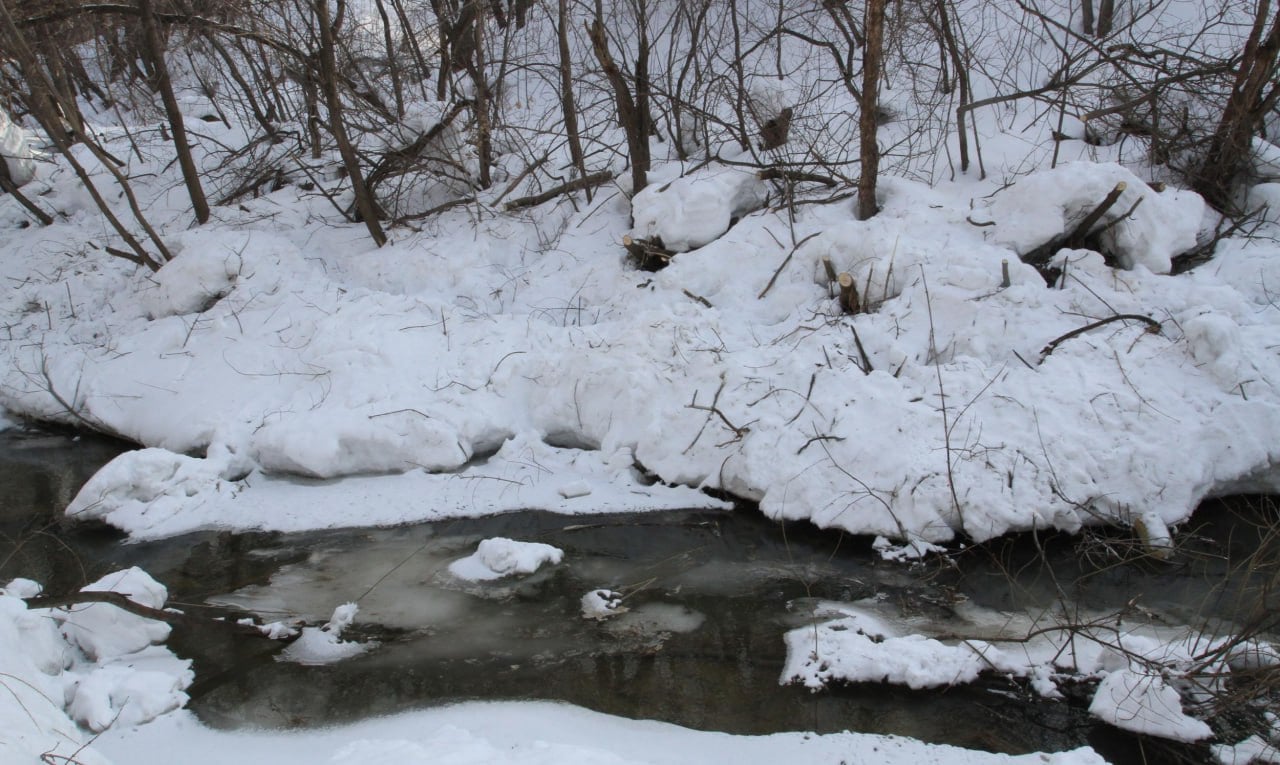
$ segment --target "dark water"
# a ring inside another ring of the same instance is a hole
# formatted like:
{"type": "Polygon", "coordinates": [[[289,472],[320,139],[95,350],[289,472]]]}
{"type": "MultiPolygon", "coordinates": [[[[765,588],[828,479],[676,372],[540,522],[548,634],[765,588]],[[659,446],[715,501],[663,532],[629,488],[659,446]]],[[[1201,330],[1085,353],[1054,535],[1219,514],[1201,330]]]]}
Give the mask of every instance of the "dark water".
{"type": "Polygon", "coordinates": [[[1048,703],[1013,681],[995,677],[970,686],[919,692],[874,684],[816,692],[778,683],[785,658],[784,632],[804,625],[816,600],[853,601],[874,596],[902,618],[923,619],[946,629],[962,605],[1023,612],[1068,608],[1131,612],[1134,618],[1194,624],[1238,613],[1241,601],[1263,599],[1258,578],[1224,576],[1256,547],[1270,508],[1237,502],[1204,512],[1173,562],[1159,562],[1118,535],[1022,537],[970,548],[947,560],[911,567],[879,561],[866,540],[769,522],[752,510],[573,517],[531,512],[390,529],[359,529],[287,535],[204,533],[151,543],[123,544],[108,530],[67,526],[57,515],[82,481],[121,447],[112,443],[8,432],[0,434],[0,582],[19,575],[43,581],[49,592],[65,592],[120,566],[140,565],[170,589],[171,600],[191,612],[221,614],[228,608],[322,623],[336,605],[353,599],[362,607],[352,638],[380,642],[364,656],[323,667],[276,661],[272,642],[177,630],[170,643],[198,663],[191,707],[211,726],[316,726],[462,699],[555,699],[614,714],[739,733],[799,730],[895,733],[934,742],[1012,753],[1092,745],[1113,761],[1204,762],[1208,750],[1143,740],[1096,724],[1086,715],[1087,697],[1048,703]],[[463,583],[447,575],[447,563],[471,553],[480,539],[495,536],[542,542],[564,549],[565,561],[517,582],[463,583]],[[621,591],[631,612],[603,623],[581,618],[580,597],[600,586],[621,591]]]}

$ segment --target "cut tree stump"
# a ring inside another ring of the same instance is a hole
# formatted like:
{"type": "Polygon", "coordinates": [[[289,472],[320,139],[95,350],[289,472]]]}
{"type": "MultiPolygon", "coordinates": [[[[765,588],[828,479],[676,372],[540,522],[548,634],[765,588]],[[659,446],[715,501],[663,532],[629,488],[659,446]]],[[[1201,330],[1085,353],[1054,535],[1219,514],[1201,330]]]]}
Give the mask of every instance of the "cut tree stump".
{"type": "Polygon", "coordinates": [[[660,237],[654,237],[650,239],[637,239],[628,235],[623,237],[623,245],[630,257],[634,258],[637,267],[646,271],[656,271],[666,267],[676,253],[666,248],[660,237]]]}

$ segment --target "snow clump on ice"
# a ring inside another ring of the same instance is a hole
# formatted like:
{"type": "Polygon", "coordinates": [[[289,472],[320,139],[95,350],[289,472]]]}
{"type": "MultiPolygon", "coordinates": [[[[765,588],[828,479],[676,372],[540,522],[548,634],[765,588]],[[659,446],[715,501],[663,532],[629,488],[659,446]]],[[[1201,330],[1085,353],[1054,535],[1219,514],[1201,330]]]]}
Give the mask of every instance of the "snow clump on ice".
{"type": "Polygon", "coordinates": [[[362,654],[377,646],[377,642],[342,641],[341,636],[344,630],[353,623],[359,610],[357,603],[346,603],[335,608],[331,618],[326,624],[320,627],[304,627],[300,636],[287,647],[278,658],[282,660],[307,665],[332,664],[362,654]]]}
{"type": "Polygon", "coordinates": [[[629,609],[623,605],[624,596],[620,593],[607,589],[594,589],[586,594],[581,598],[581,611],[584,618],[599,621],[626,613],[629,609]]]}
{"type": "Polygon", "coordinates": [[[543,543],[523,542],[501,537],[481,540],[475,553],[450,563],[449,570],[456,578],[472,581],[487,581],[515,575],[533,574],[544,564],[559,564],[563,558],[563,550],[543,543]]]}

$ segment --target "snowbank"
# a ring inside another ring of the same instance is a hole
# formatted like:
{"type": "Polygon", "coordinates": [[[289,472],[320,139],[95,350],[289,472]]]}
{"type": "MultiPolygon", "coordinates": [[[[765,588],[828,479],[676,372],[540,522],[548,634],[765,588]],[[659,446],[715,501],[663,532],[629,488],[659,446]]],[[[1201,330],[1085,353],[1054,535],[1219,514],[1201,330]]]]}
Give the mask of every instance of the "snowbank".
{"type": "Polygon", "coordinates": [[[957,620],[966,629],[989,637],[941,641],[913,631],[921,627],[883,616],[883,603],[874,599],[851,604],[818,603],[813,610],[814,624],[787,632],[787,659],[780,679],[781,683],[800,683],[815,691],[839,683],[891,683],[916,688],[941,687],[972,682],[983,672],[1025,678],[1038,693],[1049,698],[1059,698],[1058,682],[1099,679],[1088,711],[1099,720],[1131,732],[1187,742],[1199,741],[1215,735],[1207,723],[1187,713],[1187,706],[1204,708],[1210,693],[1224,689],[1234,668],[1244,668],[1257,661],[1275,662],[1275,647],[1246,641],[1234,652],[1242,655],[1212,658],[1228,638],[1209,638],[1184,629],[1123,628],[1117,617],[1078,615],[1079,625],[1068,629],[1045,628],[1021,616],[961,607],[957,620]]]}
{"type": "MultiPolygon", "coordinates": [[[[40,585],[26,580],[13,580],[0,593],[0,722],[0,760],[9,763],[37,763],[45,756],[92,765],[107,765],[108,761],[91,743],[81,728],[98,733],[114,725],[124,727],[142,724],[185,705],[187,698],[183,690],[194,680],[190,665],[157,644],[168,636],[168,627],[124,612],[109,604],[96,604],[49,610],[28,608],[22,599],[39,595],[40,585]]],[[[137,568],[114,573],[84,588],[88,591],[118,592],[143,605],[160,609],[166,598],[166,589],[137,568]]]]}
{"type": "MultiPolygon", "coordinates": [[[[273,214],[299,227],[211,227],[182,236],[182,254],[154,280],[117,265],[85,267],[48,283],[23,266],[25,286],[0,298],[16,318],[0,372],[0,404],[17,413],[90,422],[176,454],[127,457],[88,488],[72,507],[146,538],[204,527],[292,529],[404,522],[535,507],[574,513],[719,504],[694,489],[716,489],[759,501],[767,515],[916,543],[1099,523],[1175,527],[1211,492],[1275,485],[1280,454],[1280,360],[1269,350],[1280,318],[1268,285],[1280,283],[1280,260],[1270,239],[1227,240],[1208,266],[1178,277],[1156,273],[1197,231],[1202,202],[1182,192],[1155,193],[1118,166],[1075,163],[1024,178],[996,195],[972,184],[935,187],[886,178],[881,214],[859,222],[840,204],[801,207],[793,227],[784,211],[759,211],[655,275],[631,271],[617,242],[627,230],[627,204],[607,195],[577,213],[564,207],[529,218],[442,216],[431,236],[408,236],[376,253],[354,229],[316,229],[304,198],[272,200],[273,214]],[[1120,178],[1144,201],[1111,231],[1134,269],[1114,270],[1095,252],[1065,251],[1063,288],[1050,290],[1016,252],[1052,238],[1120,178]],[[872,312],[842,317],[821,279],[823,257],[853,276],[872,312]],[[1050,343],[1115,314],[1140,314],[1159,322],[1117,321],[1050,343]]],[[[741,171],[712,167],[654,186],[654,195],[702,188],[732,208],[741,171]]],[[[696,226],[656,212],[654,217],[695,239],[696,226]]]]}
{"type": "Polygon", "coordinates": [[[380,762],[485,763],[489,765],[697,765],[726,762],[748,765],[774,765],[779,762],[827,763],[862,762],[880,765],[1099,765],[1106,762],[1089,748],[1060,753],[1038,753],[1016,756],[978,752],[895,737],[850,733],[831,734],[785,733],[762,736],[742,736],[691,730],[660,722],[626,720],[570,706],[540,703],[469,703],[363,722],[352,726],[292,733],[226,732],[205,729],[188,713],[167,716],[143,728],[111,730],[97,745],[118,762],[134,765],[161,765],[179,744],[189,765],[219,765],[228,761],[307,765],[319,762],[350,763],[380,762]]]}
{"type": "Polygon", "coordinates": [[[763,205],[768,191],[753,168],[733,168],[714,164],[685,175],[662,182],[660,178],[653,181],[632,198],[633,236],[649,240],[656,238],[669,250],[681,252],[702,247],[724,234],[739,217],[763,205]]]}

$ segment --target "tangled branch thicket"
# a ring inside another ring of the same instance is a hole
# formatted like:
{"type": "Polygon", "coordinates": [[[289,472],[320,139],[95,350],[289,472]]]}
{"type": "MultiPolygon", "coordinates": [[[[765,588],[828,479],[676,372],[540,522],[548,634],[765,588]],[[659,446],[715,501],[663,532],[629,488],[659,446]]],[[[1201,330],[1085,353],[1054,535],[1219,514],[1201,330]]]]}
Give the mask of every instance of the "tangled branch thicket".
{"type": "Polygon", "coordinates": [[[1092,0],[918,0],[850,2],[713,0],[304,0],[0,0],[0,107],[31,128],[76,172],[116,233],[113,253],[155,269],[171,256],[134,188],[157,165],[178,167],[197,224],[209,220],[211,208],[292,184],[320,187],[351,221],[363,221],[375,243],[386,242],[386,230],[462,202],[494,203],[513,192],[527,197],[629,166],[628,192],[640,191],[654,156],[697,162],[744,153],[790,193],[797,178],[820,177],[859,187],[859,216],[875,214],[875,176],[881,171],[926,177],[984,170],[979,123],[1051,125],[1054,138],[1138,145],[1154,166],[1167,166],[1224,211],[1234,209],[1236,182],[1248,171],[1252,144],[1278,128],[1280,15],[1269,2],[1105,2],[1095,14],[1092,0]],[[163,142],[133,140],[139,124],[158,123],[163,142]],[[129,153],[117,149],[119,130],[129,136],[129,153]]]}

